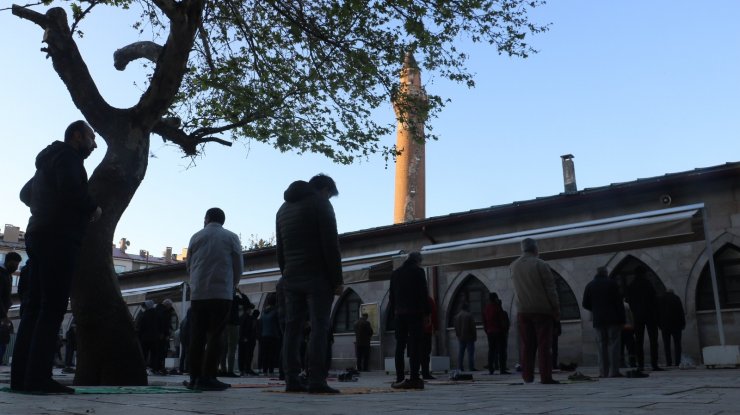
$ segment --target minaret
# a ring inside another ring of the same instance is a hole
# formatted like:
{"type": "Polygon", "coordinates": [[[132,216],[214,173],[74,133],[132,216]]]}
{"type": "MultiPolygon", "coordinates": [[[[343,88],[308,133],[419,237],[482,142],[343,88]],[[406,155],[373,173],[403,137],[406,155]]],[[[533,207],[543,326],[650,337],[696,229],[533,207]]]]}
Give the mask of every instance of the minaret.
{"type": "Polygon", "coordinates": [[[405,57],[403,66],[401,71],[399,95],[394,103],[397,120],[397,148],[401,153],[396,160],[395,196],[394,211],[394,223],[400,223],[425,218],[425,157],[424,132],[425,112],[412,110],[414,106],[410,102],[417,101],[416,108],[426,106],[427,100],[426,92],[421,85],[420,70],[412,53],[408,52],[405,57]],[[409,108],[402,118],[402,107],[409,108]]]}

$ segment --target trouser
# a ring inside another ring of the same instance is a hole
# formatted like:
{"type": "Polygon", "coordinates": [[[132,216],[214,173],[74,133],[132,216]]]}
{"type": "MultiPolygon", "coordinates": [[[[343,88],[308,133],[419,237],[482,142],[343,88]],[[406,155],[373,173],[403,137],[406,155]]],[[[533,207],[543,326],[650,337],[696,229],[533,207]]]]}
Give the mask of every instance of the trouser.
{"type": "Polygon", "coordinates": [[[621,340],[622,344],[621,353],[621,360],[625,367],[634,367],[636,364],[636,354],[635,347],[634,330],[631,328],[623,328],[621,334],[621,340]],[[625,361],[625,355],[624,357],[625,348],[627,353],[627,361],[625,361]]]}
{"type": "Polygon", "coordinates": [[[179,370],[181,374],[190,372],[189,355],[189,342],[181,342],[181,354],[179,362],[179,370]]]}
{"type": "Polygon", "coordinates": [[[80,247],[75,242],[56,235],[42,234],[26,234],[26,247],[31,265],[27,287],[28,294],[24,297],[23,312],[17,334],[11,368],[11,388],[35,390],[52,381],[52,370],[60,326],[67,309],[73,274],[78,260],[80,247]]]}
{"type": "Polygon", "coordinates": [[[475,362],[475,341],[466,341],[458,340],[458,346],[459,344],[458,353],[458,368],[462,371],[464,371],[464,366],[463,362],[466,349],[468,354],[468,369],[472,371],[475,367],[474,360],[475,362]]]}
{"type": "Polygon", "coordinates": [[[324,276],[318,275],[311,284],[300,284],[292,285],[287,282],[283,288],[285,301],[285,332],[283,338],[283,367],[285,371],[286,383],[297,382],[301,369],[300,349],[305,321],[309,319],[311,323],[311,333],[308,340],[307,351],[308,380],[309,386],[318,387],[325,385],[328,374],[327,357],[328,342],[330,326],[330,314],[334,294],[328,281],[324,276]]]}
{"type": "Polygon", "coordinates": [[[682,331],[680,330],[671,331],[667,330],[663,330],[662,335],[664,347],[667,366],[680,365],[681,361],[681,355],[682,351],[681,342],[681,337],[682,331]],[[674,345],[674,350],[675,354],[671,355],[671,337],[674,345]]]}
{"type": "Polygon", "coordinates": [[[497,367],[502,372],[506,370],[506,355],[505,351],[506,347],[505,340],[506,342],[506,337],[504,333],[487,333],[488,345],[488,363],[489,373],[493,374],[497,367]]]}
{"type": "Polygon", "coordinates": [[[249,373],[252,369],[252,362],[254,353],[255,343],[248,341],[243,341],[239,343],[238,356],[238,362],[239,370],[241,374],[249,373]]]}
{"type": "Polygon", "coordinates": [[[367,371],[369,366],[370,349],[370,345],[363,345],[355,344],[356,352],[356,366],[358,371],[367,371]]]}
{"type": "Polygon", "coordinates": [[[647,329],[649,340],[650,359],[652,368],[658,368],[658,331],[657,324],[653,322],[640,321],[635,318],[635,342],[638,368],[644,369],[644,347],[643,349],[645,332],[647,329]]]}
{"type": "Polygon", "coordinates": [[[404,314],[395,316],[395,322],[396,328],[395,333],[396,341],[395,358],[396,378],[400,381],[404,379],[405,375],[404,351],[407,349],[409,360],[409,364],[410,378],[415,380],[420,378],[420,361],[421,343],[423,331],[423,316],[420,314],[404,314]]]}
{"type": "Polygon", "coordinates": [[[155,361],[157,357],[156,349],[158,340],[144,340],[140,339],[140,344],[145,363],[149,367],[153,369],[156,365],[155,361]]]}
{"type": "Polygon", "coordinates": [[[538,365],[540,373],[540,380],[544,382],[552,380],[552,369],[551,348],[552,334],[554,321],[552,316],[547,314],[533,313],[518,313],[517,320],[520,339],[520,358],[522,369],[522,377],[525,382],[533,382],[534,378],[534,364],[535,356],[538,355],[538,365]]]}
{"type": "MultiPolygon", "coordinates": [[[[68,367],[74,366],[74,357],[76,346],[75,342],[68,339],[65,348],[65,366],[68,367]]],[[[2,354],[0,354],[0,359],[2,356],[2,354]]]]}
{"type": "Polygon", "coordinates": [[[226,358],[227,362],[227,371],[230,373],[234,373],[236,357],[237,349],[239,342],[239,325],[231,324],[226,324],[227,352],[226,358]]]}
{"type": "Polygon", "coordinates": [[[262,366],[261,368],[263,373],[274,373],[274,369],[278,366],[279,350],[281,346],[278,337],[262,337],[260,340],[260,346],[262,357],[262,366]]]}
{"type": "Polygon", "coordinates": [[[422,332],[421,349],[421,355],[420,360],[421,370],[422,376],[427,376],[431,375],[430,366],[432,347],[433,336],[432,333],[422,332]]]}
{"type": "Polygon", "coordinates": [[[619,362],[621,343],[621,327],[618,325],[610,325],[610,326],[594,328],[598,347],[598,355],[599,377],[613,377],[619,375],[619,362]]]}
{"type": "Polygon", "coordinates": [[[207,300],[191,300],[191,308],[192,328],[190,346],[190,376],[193,381],[199,378],[215,378],[217,373],[219,356],[220,357],[222,333],[226,325],[231,304],[231,300],[219,299],[209,299],[207,300]]]}

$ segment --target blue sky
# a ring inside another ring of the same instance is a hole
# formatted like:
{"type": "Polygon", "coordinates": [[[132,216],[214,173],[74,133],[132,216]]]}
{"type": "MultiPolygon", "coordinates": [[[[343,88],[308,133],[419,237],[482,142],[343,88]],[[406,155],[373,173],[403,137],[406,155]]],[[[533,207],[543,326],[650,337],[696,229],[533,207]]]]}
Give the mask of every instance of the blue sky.
{"type": "MultiPolygon", "coordinates": [[[[594,187],[740,160],[740,0],[685,1],[681,0],[641,1],[552,0],[531,15],[538,23],[552,23],[550,31],[529,40],[541,52],[523,60],[499,56],[489,47],[461,43],[470,53],[469,69],[476,74],[477,87],[471,90],[426,72],[421,75],[427,91],[453,100],[432,124],[440,140],[427,144],[427,216],[436,216],[557,194],[563,191],[560,155],[574,153],[578,188],[594,187]]],[[[190,235],[201,227],[204,210],[219,205],[227,212],[226,227],[241,235],[245,244],[252,234],[267,238],[273,234],[274,216],[288,183],[323,171],[336,179],[341,195],[333,200],[340,233],[392,224],[394,170],[379,155],[349,166],[336,165],[319,156],[282,153],[262,144],[246,141],[227,148],[212,144],[194,166],[173,147],[164,145],[161,139],[153,135],[151,148],[156,158],[151,158],[146,177],[115,232],[115,241],[126,236],[133,250],[146,249],[157,255],[168,245],[178,252],[187,245],[190,235]]],[[[6,195],[0,211],[0,220],[26,228],[28,210],[17,198],[18,191],[32,174],[35,155],[52,140],[60,138],[66,125],[80,116],[51,65],[40,51],[42,32],[37,26],[0,11],[0,54],[4,57],[0,70],[0,134],[6,195]]],[[[127,107],[136,103],[145,80],[142,70],[115,71],[112,66],[112,51],[141,38],[130,28],[130,18],[113,9],[100,9],[82,27],[86,34],[79,46],[103,94],[114,106],[127,107]]],[[[86,163],[89,172],[102,159],[104,145],[86,163]]],[[[393,113],[389,104],[383,117],[392,122],[393,113]]],[[[396,136],[388,136],[383,143],[392,145],[396,136]]],[[[0,0],[0,8],[9,5],[10,0],[0,0]]]]}

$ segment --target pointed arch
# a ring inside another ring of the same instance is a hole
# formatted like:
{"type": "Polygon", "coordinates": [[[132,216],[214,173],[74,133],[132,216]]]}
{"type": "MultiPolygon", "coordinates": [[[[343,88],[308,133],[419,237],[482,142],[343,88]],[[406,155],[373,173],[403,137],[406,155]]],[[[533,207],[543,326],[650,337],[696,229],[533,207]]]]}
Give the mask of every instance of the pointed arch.
{"type": "Polygon", "coordinates": [[[349,333],[354,332],[354,324],[359,317],[359,312],[362,301],[361,297],[352,289],[347,289],[337,303],[335,307],[332,328],[334,333],[349,333]]]}
{"type": "MultiPolygon", "coordinates": [[[[718,295],[720,304],[720,309],[740,308],[740,247],[731,243],[727,243],[714,253],[714,259],[716,271],[718,295]]],[[[700,275],[697,285],[696,292],[696,310],[698,311],[715,309],[712,285],[710,275],[709,264],[705,263],[700,275]]]]}
{"type": "Polygon", "coordinates": [[[483,310],[487,301],[490,291],[481,280],[472,274],[468,274],[457,288],[450,304],[447,321],[447,327],[454,327],[455,316],[459,313],[464,303],[468,303],[470,307],[469,311],[473,316],[477,324],[482,324],[482,320],[483,310]]]}
{"type": "Polygon", "coordinates": [[[560,308],[560,317],[561,321],[566,320],[579,320],[581,319],[579,302],[570,286],[562,276],[551,267],[551,271],[555,277],[556,288],[557,290],[560,308]]]}
{"type": "Polygon", "coordinates": [[[666,291],[666,287],[660,278],[649,265],[632,255],[626,255],[611,272],[610,277],[616,280],[620,287],[620,292],[624,294],[626,287],[630,285],[634,279],[634,272],[636,268],[641,266],[647,269],[647,278],[655,290],[657,296],[662,296],[666,291]]]}

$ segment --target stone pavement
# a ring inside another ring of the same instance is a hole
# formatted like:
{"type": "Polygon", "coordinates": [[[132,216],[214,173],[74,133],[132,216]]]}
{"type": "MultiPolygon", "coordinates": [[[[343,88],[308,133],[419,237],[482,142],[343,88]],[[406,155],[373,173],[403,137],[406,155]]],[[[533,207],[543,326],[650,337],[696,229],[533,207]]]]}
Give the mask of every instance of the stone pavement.
{"type": "MultiPolygon", "coordinates": [[[[330,382],[332,386],[347,391],[356,388],[369,388],[377,392],[366,394],[318,395],[281,393],[282,387],[233,388],[220,392],[149,394],[83,394],[60,396],[37,396],[0,392],[0,414],[122,414],[163,415],[186,414],[353,414],[518,414],[698,414],[740,414],[740,369],[672,369],[661,372],[650,372],[647,378],[600,379],[589,382],[575,382],[557,385],[523,384],[518,374],[487,376],[477,371],[471,384],[445,382],[446,375],[438,374],[438,380],[427,384],[424,390],[396,392],[389,387],[393,377],[381,372],[363,373],[358,382],[330,382]]],[[[266,386],[276,381],[263,377],[221,378],[229,383],[256,386],[266,386]]],[[[150,376],[151,385],[173,386],[182,384],[183,376],[150,376]]],[[[7,367],[0,367],[0,387],[7,386],[8,378],[7,367]]],[[[60,375],[55,378],[64,383],[71,382],[72,375],[60,375]]],[[[586,375],[595,376],[595,368],[578,368],[586,375]]],[[[564,382],[570,373],[556,373],[555,378],[564,382]]]]}

